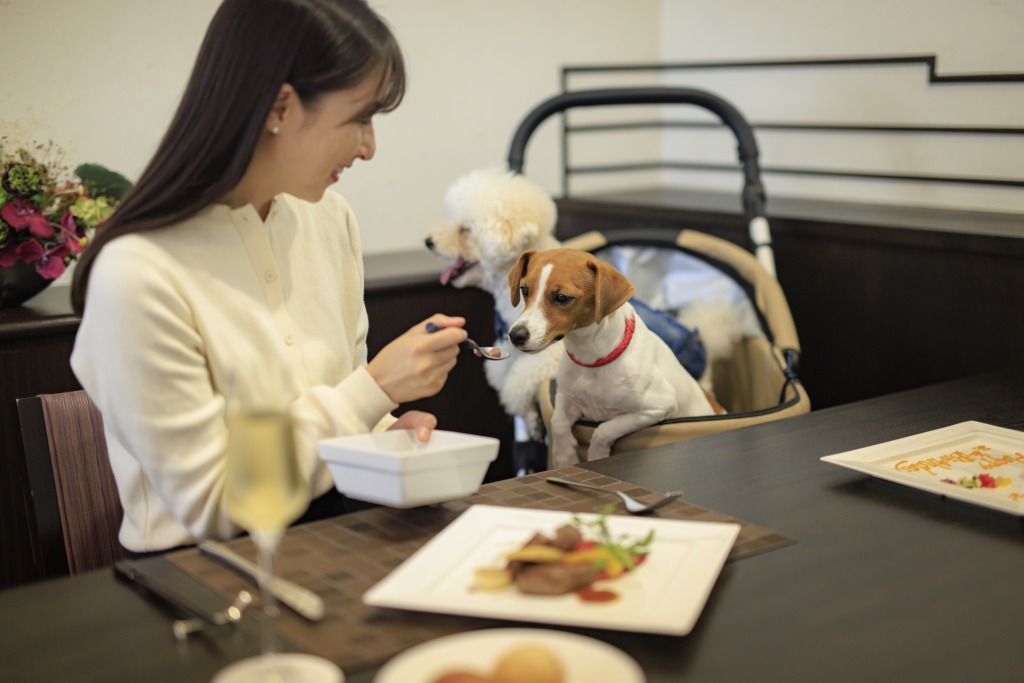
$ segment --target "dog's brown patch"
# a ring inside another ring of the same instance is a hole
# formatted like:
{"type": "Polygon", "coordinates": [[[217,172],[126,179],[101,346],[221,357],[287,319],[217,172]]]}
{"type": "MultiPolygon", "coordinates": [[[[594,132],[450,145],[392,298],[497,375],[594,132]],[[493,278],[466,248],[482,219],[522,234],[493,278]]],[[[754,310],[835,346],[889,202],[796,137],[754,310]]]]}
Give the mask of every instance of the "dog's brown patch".
{"type": "Polygon", "coordinates": [[[569,332],[599,322],[629,299],[635,290],[627,278],[610,265],[583,251],[570,249],[555,249],[541,252],[531,251],[524,252],[509,273],[509,285],[512,304],[518,305],[522,297],[521,291],[525,286],[527,306],[532,306],[537,299],[548,325],[547,342],[559,339],[569,332]],[[544,285],[544,291],[539,291],[542,273],[547,263],[552,265],[551,272],[544,285]]]}

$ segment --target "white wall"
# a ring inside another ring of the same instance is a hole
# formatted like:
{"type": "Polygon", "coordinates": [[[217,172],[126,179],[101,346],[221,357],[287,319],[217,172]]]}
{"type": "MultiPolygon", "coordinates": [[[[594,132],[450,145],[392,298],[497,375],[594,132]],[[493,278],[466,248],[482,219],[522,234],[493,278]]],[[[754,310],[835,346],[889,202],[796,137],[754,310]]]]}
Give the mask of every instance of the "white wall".
{"type": "MultiPolygon", "coordinates": [[[[378,157],[346,174],[336,188],[351,200],[360,218],[367,254],[419,248],[425,231],[444,216],[441,199],[449,182],[469,169],[503,163],[516,124],[531,107],[558,90],[560,67],[567,65],[936,53],[942,72],[1024,71],[1024,0],[861,0],[845,3],[816,0],[526,0],[370,0],[398,34],[409,61],[410,83],[406,102],[395,112],[378,119],[378,157]]],[[[0,0],[0,134],[22,139],[53,140],[66,150],[69,162],[97,161],[135,177],[148,159],[172,113],[217,0],[0,0]]],[[[807,116],[846,119],[896,118],[907,122],[1024,125],[1024,84],[926,88],[921,68],[898,69],[891,80],[856,74],[836,85],[812,71],[795,76],[759,73],[689,72],[684,81],[731,98],[751,120],[807,116]]],[[[985,141],[973,151],[919,140],[910,146],[889,139],[870,147],[846,138],[797,142],[783,135],[761,134],[764,164],[809,163],[819,157],[856,164],[883,161],[898,170],[962,168],[979,174],[1024,176],[1024,143],[1002,139],[985,141]]],[[[812,182],[778,176],[766,178],[769,195],[835,196],[844,199],[1024,211],[1021,191],[829,181],[812,182]]],[[[542,126],[527,151],[527,173],[551,191],[559,190],[556,121],[542,126]]],[[[671,183],[732,189],[736,181],[713,174],[673,174],[671,183]]],[[[604,146],[624,156],[646,153],[652,140],[634,135],[624,146],[610,141],[604,146]]],[[[711,137],[696,144],[699,153],[729,159],[733,143],[711,137]]],[[[621,179],[610,187],[650,182],[650,175],[621,179]]]]}
{"type": "MultiPolygon", "coordinates": [[[[396,112],[377,118],[378,157],[347,172],[336,187],[356,207],[367,253],[420,248],[425,232],[443,217],[442,196],[447,185],[458,176],[481,165],[504,165],[514,127],[529,108],[558,91],[562,63],[657,60],[659,0],[630,0],[626,14],[623,3],[588,0],[370,0],[395,31],[404,47],[411,75],[406,100],[396,112]]],[[[202,36],[220,0],[0,0],[0,42],[5,58],[0,60],[0,133],[16,139],[53,140],[63,147],[71,164],[95,160],[134,178],[141,172],[170,119],[186,81],[202,36]]],[[[556,123],[540,129],[528,149],[526,171],[553,192],[558,188],[556,123]]]]}
{"type": "MultiPolygon", "coordinates": [[[[936,54],[939,74],[1024,73],[1024,0],[859,0],[855,3],[813,0],[662,0],[662,57],[664,62],[698,62],[936,54]]],[[[955,85],[927,83],[927,67],[917,65],[877,68],[697,71],[676,72],[670,82],[709,89],[731,100],[752,121],[774,121],[1024,127],[1024,83],[955,85]]],[[[826,134],[804,136],[786,132],[758,131],[764,166],[810,167],[917,174],[1024,179],[1024,137],[826,134]]],[[[825,197],[865,202],[1024,212],[1024,190],[949,184],[810,179],[785,175],[768,175],[765,179],[770,203],[771,196],[825,197]]],[[[668,155],[723,160],[735,157],[725,133],[686,142],[681,135],[667,141],[668,155]]],[[[737,182],[719,174],[675,173],[671,182],[699,187],[729,187],[737,182]]]]}

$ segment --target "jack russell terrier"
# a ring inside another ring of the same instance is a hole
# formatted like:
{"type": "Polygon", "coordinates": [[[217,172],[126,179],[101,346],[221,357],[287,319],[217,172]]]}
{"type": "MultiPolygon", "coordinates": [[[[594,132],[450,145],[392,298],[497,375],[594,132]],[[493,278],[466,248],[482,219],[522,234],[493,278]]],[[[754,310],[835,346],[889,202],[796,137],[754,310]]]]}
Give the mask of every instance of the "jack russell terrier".
{"type": "Polygon", "coordinates": [[[600,422],[591,438],[587,460],[607,458],[616,439],[668,418],[717,414],[724,412],[680,363],[667,344],[649,330],[628,302],[635,288],[617,269],[582,250],[554,249],[541,252],[531,250],[523,252],[507,276],[513,307],[524,301],[524,309],[509,331],[509,341],[521,352],[537,354],[562,339],[565,350],[558,367],[556,403],[551,426],[551,465],[557,469],[577,462],[576,441],[571,429],[577,420],[583,418],[600,422]]]}

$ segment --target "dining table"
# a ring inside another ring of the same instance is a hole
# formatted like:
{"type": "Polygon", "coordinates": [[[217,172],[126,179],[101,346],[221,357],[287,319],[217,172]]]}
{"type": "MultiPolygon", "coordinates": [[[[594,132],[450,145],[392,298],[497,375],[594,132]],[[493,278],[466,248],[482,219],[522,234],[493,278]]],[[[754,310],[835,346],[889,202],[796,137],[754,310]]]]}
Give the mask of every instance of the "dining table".
{"type": "MultiPolygon", "coordinates": [[[[1024,512],[996,509],[842,467],[821,457],[867,447],[969,421],[1024,431],[1024,367],[963,378],[565,468],[487,484],[469,500],[406,510],[374,508],[290,528],[276,566],[281,574],[320,592],[327,606],[327,618],[315,624],[281,610],[282,647],[333,658],[344,669],[347,683],[372,683],[383,664],[421,642],[484,628],[520,626],[582,634],[614,646],[638,662],[648,683],[945,681],[1024,682],[1024,642],[1016,629],[1024,620],[1024,512]],[[738,522],[743,528],[691,631],[682,635],[423,612],[365,605],[362,594],[476,503],[584,511],[614,501],[599,494],[571,491],[542,481],[549,473],[603,482],[651,501],[667,490],[683,490],[683,497],[655,513],[658,518],[738,522]]],[[[251,609],[238,625],[208,630],[178,641],[171,634],[176,612],[164,601],[105,569],[0,591],[0,681],[205,682],[229,663],[260,651],[259,619],[251,609]]],[[[136,566],[203,602],[224,605],[246,580],[190,548],[138,561],[136,566]]],[[[241,537],[229,544],[247,554],[249,541],[241,537]]]]}

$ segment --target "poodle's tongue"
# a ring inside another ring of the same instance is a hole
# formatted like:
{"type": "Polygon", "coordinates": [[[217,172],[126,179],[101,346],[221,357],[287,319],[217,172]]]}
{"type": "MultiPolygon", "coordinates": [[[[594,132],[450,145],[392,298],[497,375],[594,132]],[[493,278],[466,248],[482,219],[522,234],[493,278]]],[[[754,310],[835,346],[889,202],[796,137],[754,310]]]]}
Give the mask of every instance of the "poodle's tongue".
{"type": "Polygon", "coordinates": [[[447,285],[454,273],[455,275],[465,264],[465,260],[459,256],[455,262],[444,270],[440,276],[440,282],[442,286],[447,285]]]}

